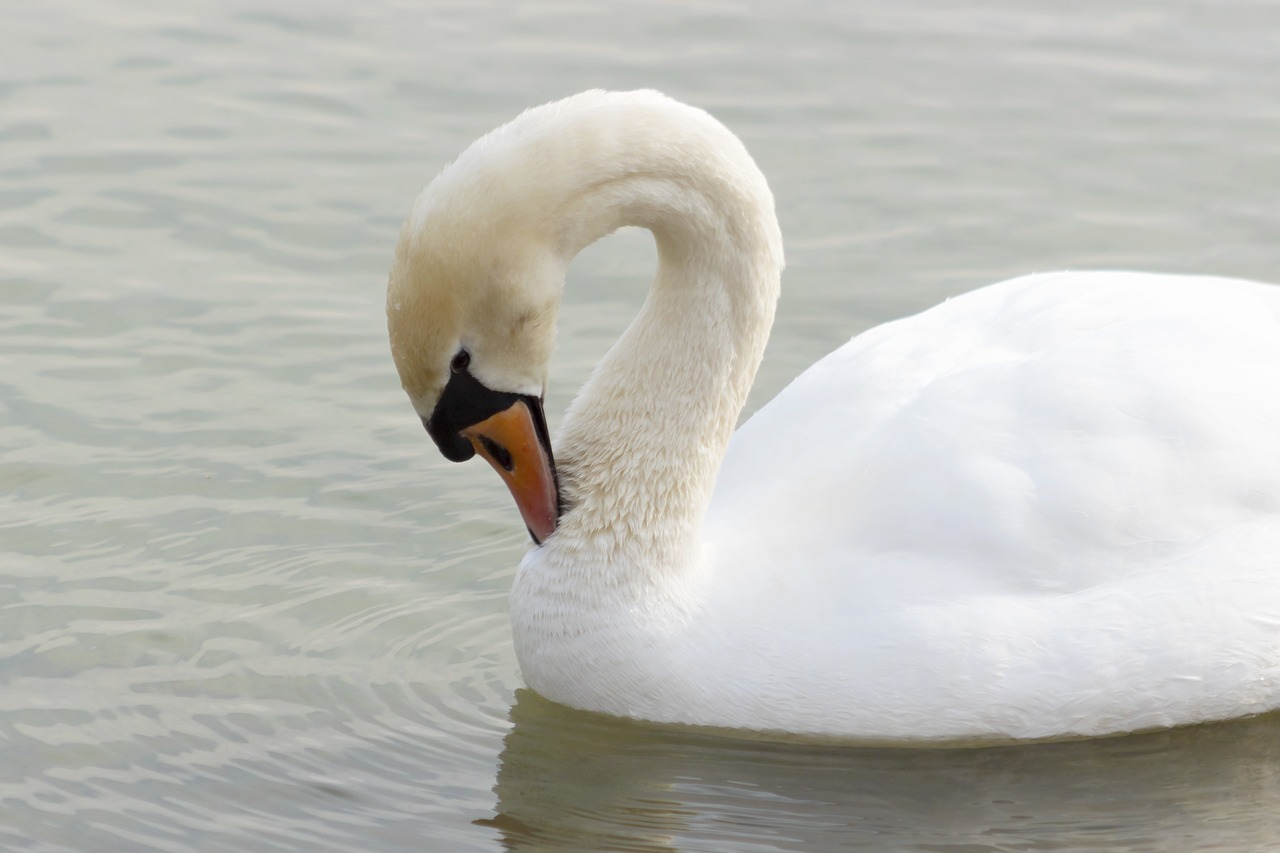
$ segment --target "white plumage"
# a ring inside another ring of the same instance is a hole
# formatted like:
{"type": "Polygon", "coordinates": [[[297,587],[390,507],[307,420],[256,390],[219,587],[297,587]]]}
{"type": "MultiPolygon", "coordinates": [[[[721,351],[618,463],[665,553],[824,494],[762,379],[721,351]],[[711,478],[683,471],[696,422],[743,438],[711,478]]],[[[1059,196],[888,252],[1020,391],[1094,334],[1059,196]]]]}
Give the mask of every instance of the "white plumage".
{"type": "Polygon", "coordinates": [[[657,721],[864,740],[909,741],[1098,735],[1238,716],[1280,707],[1280,287],[1237,280],[1114,272],[1040,274],[993,285],[861,335],[813,366],[732,435],[768,336],[783,263],[769,188],[738,140],[706,114],[652,93],[593,93],[537,108],[479,143],[426,190],[402,236],[389,292],[391,337],[402,379],[420,414],[432,414],[456,346],[466,346],[486,387],[526,393],[544,383],[564,267],[582,247],[624,224],[653,230],[661,265],[642,312],[589,379],[565,419],[555,452],[569,508],[552,537],[526,555],[514,583],[511,618],[522,671],[533,689],[574,707],[657,721]]]}

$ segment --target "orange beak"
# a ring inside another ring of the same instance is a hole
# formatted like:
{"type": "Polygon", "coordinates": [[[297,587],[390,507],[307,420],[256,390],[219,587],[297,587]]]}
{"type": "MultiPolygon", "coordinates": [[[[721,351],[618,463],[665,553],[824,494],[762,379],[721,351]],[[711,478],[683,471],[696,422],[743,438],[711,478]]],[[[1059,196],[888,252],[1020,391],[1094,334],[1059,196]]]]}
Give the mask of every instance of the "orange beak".
{"type": "Polygon", "coordinates": [[[460,434],[470,441],[476,452],[490,463],[508,487],[528,529],[537,544],[544,542],[555,530],[559,517],[558,490],[553,461],[539,439],[532,413],[524,401],[517,401],[508,408],[461,430],[460,434]]]}

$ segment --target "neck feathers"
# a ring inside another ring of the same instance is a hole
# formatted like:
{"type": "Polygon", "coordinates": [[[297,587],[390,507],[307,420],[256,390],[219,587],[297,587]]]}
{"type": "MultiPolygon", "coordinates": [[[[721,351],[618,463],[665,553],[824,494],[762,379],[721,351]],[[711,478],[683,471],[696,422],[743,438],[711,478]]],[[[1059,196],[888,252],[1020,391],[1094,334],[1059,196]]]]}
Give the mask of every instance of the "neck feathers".
{"type": "Polygon", "coordinates": [[[781,241],[768,185],[738,139],[707,114],[652,93],[613,94],[587,93],[555,106],[547,122],[562,125],[561,132],[535,135],[534,154],[545,140],[547,152],[538,184],[561,191],[541,197],[550,215],[542,221],[565,261],[593,241],[625,225],[646,227],[654,234],[659,256],[658,275],[638,316],[594,371],[571,407],[562,426],[557,455],[570,509],[551,544],[603,551],[588,562],[619,562],[622,550],[632,552],[625,562],[680,565],[696,539],[725,450],[761,359],[773,317],[782,265],[781,241]]]}

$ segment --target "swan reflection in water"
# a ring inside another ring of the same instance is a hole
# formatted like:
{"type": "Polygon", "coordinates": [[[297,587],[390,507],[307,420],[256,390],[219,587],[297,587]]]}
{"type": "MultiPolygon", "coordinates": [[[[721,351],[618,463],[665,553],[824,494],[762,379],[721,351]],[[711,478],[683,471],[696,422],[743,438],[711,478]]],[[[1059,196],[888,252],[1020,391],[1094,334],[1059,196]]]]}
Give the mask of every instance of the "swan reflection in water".
{"type": "Polygon", "coordinates": [[[964,749],[867,748],[745,741],[573,711],[520,689],[511,712],[513,727],[505,739],[496,784],[496,815],[475,822],[498,831],[505,849],[520,851],[834,850],[985,849],[1269,849],[1280,836],[1280,714],[1117,738],[964,749]]]}

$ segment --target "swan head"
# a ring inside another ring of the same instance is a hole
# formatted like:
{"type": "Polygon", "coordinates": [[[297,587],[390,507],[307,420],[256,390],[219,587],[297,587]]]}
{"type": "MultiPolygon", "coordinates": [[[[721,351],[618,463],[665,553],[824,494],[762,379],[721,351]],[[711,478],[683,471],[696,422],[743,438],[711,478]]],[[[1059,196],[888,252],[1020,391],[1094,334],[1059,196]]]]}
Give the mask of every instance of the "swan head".
{"type": "Polygon", "coordinates": [[[508,157],[499,156],[487,137],[474,145],[424,189],[400,234],[389,279],[387,305],[390,345],[402,385],[431,437],[446,458],[457,463],[478,455],[488,461],[510,489],[532,538],[540,544],[554,531],[562,509],[556,471],[542,405],[566,265],[544,226],[546,211],[508,157]]]}
{"type": "MultiPolygon", "coordinates": [[[[542,403],[567,265],[582,248],[625,224],[653,230],[662,262],[677,265],[691,255],[705,256],[704,240],[754,236],[766,248],[758,301],[771,319],[782,245],[767,185],[737,138],[707,114],[650,91],[623,93],[590,91],[532,109],[473,143],[423,190],[401,232],[389,278],[387,308],[391,348],[403,386],[433,440],[448,459],[460,462],[479,454],[494,467],[510,489],[534,540],[540,543],[556,529],[562,506],[542,403]],[[729,222],[723,215],[726,209],[747,211],[729,222]]],[[[756,365],[768,332],[766,322],[747,358],[756,365]]]]}

